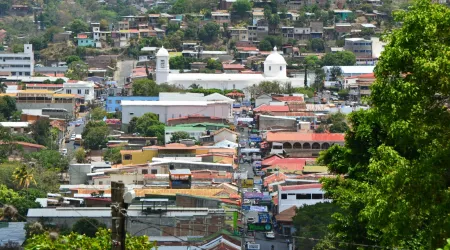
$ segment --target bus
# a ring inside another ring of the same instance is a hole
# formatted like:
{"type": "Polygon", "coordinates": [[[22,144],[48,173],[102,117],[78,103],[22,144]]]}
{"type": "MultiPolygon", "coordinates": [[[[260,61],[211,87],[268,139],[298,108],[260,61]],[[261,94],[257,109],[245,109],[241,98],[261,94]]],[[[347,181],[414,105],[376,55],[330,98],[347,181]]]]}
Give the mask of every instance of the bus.
{"type": "Polygon", "coordinates": [[[76,134],[74,142],[74,145],[81,145],[82,143],[82,135],[80,134],[76,134]]]}

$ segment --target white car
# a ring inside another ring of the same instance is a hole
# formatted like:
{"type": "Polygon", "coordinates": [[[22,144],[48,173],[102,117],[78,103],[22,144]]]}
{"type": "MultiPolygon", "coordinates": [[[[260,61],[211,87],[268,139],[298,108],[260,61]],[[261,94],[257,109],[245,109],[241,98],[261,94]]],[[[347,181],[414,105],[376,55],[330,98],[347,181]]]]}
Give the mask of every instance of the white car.
{"type": "Polygon", "coordinates": [[[271,232],[267,232],[265,233],[265,237],[268,239],[275,239],[275,234],[272,230],[271,232]]]}
{"type": "Polygon", "coordinates": [[[65,155],[65,153],[66,155],[68,151],[67,148],[63,148],[61,151],[61,153],[65,155]]]}
{"type": "Polygon", "coordinates": [[[248,217],[247,219],[247,223],[254,223],[255,222],[255,218],[253,217],[248,217]]]}
{"type": "Polygon", "coordinates": [[[248,199],[244,199],[243,204],[251,204],[251,201],[248,199]]]}
{"type": "Polygon", "coordinates": [[[73,135],[70,137],[70,141],[74,141],[76,137],[77,136],[73,135]]]}

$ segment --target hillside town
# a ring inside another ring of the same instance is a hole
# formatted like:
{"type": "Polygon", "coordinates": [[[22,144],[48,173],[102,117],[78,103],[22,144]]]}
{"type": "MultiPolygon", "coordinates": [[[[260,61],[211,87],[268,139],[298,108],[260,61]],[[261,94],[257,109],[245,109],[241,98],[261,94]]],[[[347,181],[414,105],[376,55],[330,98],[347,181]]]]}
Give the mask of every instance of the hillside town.
{"type": "Polygon", "coordinates": [[[300,250],[385,248],[390,249],[448,249],[450,245],[450,182],[448,88],[450,10],[446,1],[320,0],[316,1],[198,0],[155,1],[151,0],[5,0],[0,2],[0,249],[81,249],[300,250]]]}

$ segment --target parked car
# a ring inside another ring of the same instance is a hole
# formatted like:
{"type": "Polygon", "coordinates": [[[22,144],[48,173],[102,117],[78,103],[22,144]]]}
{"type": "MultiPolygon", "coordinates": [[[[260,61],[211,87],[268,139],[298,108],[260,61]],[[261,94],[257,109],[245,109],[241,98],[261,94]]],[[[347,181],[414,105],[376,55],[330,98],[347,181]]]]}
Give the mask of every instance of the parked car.
{"type": "Polygon", "coordinates": [[[255,218],[253,217],[248,217],[247,219],[247,223],[254,223],[255,222],[255,218]]]}
{"type": "Polygon", "coordinates": [[[271,232],[267,232],[265,233],[265,237],[268,239],[275,239],[275,234],[272,230],[271,232]]]}

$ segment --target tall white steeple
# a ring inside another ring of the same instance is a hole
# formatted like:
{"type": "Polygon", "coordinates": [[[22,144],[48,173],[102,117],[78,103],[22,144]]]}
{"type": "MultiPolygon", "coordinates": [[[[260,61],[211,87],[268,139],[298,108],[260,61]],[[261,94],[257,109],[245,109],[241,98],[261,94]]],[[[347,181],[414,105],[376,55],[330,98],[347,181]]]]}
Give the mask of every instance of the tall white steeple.
{"type": "Polygon", "coordinates": [[[170,69],[169,62],[169,56],[170,58],[168,51],[163,47],[161,47],[157,53],[156,56],[156,71],[155,69],[156,75],[156,82],[157,84],[166,83],[168,82],[168,78],[170,69]]]}

